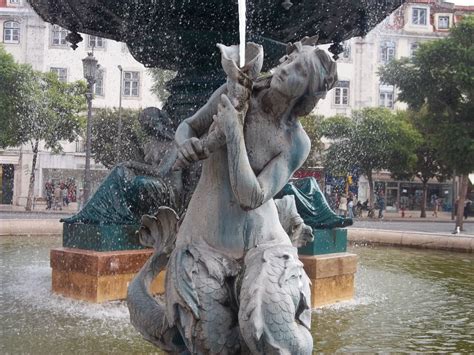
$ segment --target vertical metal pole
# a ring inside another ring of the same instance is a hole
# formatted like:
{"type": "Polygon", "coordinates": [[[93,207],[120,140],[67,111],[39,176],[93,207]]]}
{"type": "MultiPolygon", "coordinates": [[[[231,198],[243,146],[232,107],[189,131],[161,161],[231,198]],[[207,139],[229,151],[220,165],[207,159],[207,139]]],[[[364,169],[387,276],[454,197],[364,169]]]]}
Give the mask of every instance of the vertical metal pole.
{"type": "Polygon", "coordinates": [[[119,109],[118,126],[117,147],[117,152],[116,163],[120,162],[121,158],[121,154],[122,150],[121,151],[122,143],[122,96],[123,74],[123,69],[119,64],[118,68],[120,72],[120,83],[119,104],[119,109]]]}
{"type": "Polygon", "coordinates": [[[452,196],[451,200],[452,204],[451,213],[451,220],[455,221],[455,211],[456,193],[456,173],[457,172],[453,171],[452,186],[452,196]]]}
{"type": "Polygon", "coordinates": [[[83,201],[84,205],[88,201],[90,193],[90,184],[91,186],[90,177],[91,179],[90,172],[90,166],[91,144],[91,130],[92,108],[92,86],[89,82],[88,88],[88,92],[86,96],[88,107],[87,121],[86,132],[86,148],[85,167],[84,178],[83,201]]]}

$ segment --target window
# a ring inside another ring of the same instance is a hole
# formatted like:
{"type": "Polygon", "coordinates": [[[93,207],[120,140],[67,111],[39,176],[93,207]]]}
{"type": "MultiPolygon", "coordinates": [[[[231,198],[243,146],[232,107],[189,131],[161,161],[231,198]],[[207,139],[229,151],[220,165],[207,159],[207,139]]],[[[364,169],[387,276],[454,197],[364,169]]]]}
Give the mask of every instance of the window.
{"type": "Polygon", "coordinates": [[[391,85],[380,85],[379,90],[379,106],[382,107],[393,108],[394,100],[394,87],[391,85]]]}
{"type": "Polygon", "coordinates": [[[105,41],[103,38],[95,36],[89,36],[89,41],[88,46],[92,48],[104,48],[105,42],[105,41]]]}
{"type": "Polygon", "coordinates": [[[75,144],[75,151],[78,152],[82,153],[85,152],[85,145],[83,140],[81,139],[76,139],[75,144]]]}
{"type": "Polygon", "coordinates": [[[449,16],[439,16],[438,19],[438,29],[449,29],[449,16]]]}
{"type": "Polygon", "coordinates": [[[51,41],[51,45],[54,46],[67,46],[66,37],[68,33],[68,32],[60,27],[56,25],[52,25],[51,41]]]}
{"type": "Polygon", "coordinates": [[[349,103],[349,88],[350,84],[349,81],[338,81],[335,88],[334,93],[334,104],[337,105],[348,105],[349,103]]]}
{"type": "Polygon", "coordinates": [[[18,22],[9,21],[4,23],[4,43],[19,43],[20,39],[20,26],[18,22]]]}
{"type": "Polygon", "coordinates": [[[94,85],[94,94],[98,96],[104,96],[104,74],[103,70],[98,70],[97,75],[96,81],[94,85]]]}
{"type": "Polygon", "coordinates": [[[54,67],[50,68],[50,71],[54,73],[58,76],[59,81],[63,82],[67,82],[67,69],[65,68],[54,67]]]}
{"type": "Polygon", "coordinates": [[[410,57],[413,56],[416,51],[419,47],[419,43],[417,42],[412,42],[410,45],[410,57]]]}
{"type": "Polygon", "coordinates": [[[391,60],[395,58],[395,43],[391,41],[385,41],[387,42],[382,42],[381,47],[381,62],[386,63],[390,62],[391,60]]]}
{"type": "Polygon", "coordinates": [[[425,8],[420,8],[414,7],[412,10],[412,24],[417,25],[427,25],[427,9],[425,8]]]}
{"type": "Polygon", "coordinates": [[[16,5],[20,4],[20,0],[9,0],[9,3],[12,4],[16,5]]]}
{"type": "Polygon", "coordinates": [[[343,48],[342,57],[344,60],[350,60],[351,56],[351,47],[350,43],[347,43],[347,42],[343,44],[343,48]]]}
{"type": "Polygon", "coordinates": [[[139,72],[129,71],[124,71],[123,76],[123,96],[136,97],[140,96],[139,95],[139,89],[140,77],[139,72]]]}

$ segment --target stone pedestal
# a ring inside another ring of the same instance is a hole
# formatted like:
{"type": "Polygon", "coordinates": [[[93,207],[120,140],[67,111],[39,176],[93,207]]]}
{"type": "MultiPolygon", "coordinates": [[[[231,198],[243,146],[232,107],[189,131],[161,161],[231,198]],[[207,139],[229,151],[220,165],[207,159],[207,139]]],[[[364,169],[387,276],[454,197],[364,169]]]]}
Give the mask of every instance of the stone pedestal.
{"type": "MultiPolygon", "coordinates": [[[[99,303],[106,301],[125,299],[129,283],[146,261],[152,255],[152,249],[100,252],[80,249],[66,248],[51,249],[50,256],[50,263],[52,270],[52,288],[53,292],[76,299],[99,303]]],[[[152,292],[157,293],[164,293],[164,271],[155,280],[152,285],[152,292]]]]}
{"type": "Polygon", "coordinates": [[[311,307],[314,308],[343,301],[352,299],[354,295],[354,276],[356,271],[357,261],[357,255],[344,252],[342,253],[335,253],[323,255],[312,255],[314,256],[300,255],[299,258],[304,264],[304,268],[310,279],[312,284],[311,289],[311,307]]]}

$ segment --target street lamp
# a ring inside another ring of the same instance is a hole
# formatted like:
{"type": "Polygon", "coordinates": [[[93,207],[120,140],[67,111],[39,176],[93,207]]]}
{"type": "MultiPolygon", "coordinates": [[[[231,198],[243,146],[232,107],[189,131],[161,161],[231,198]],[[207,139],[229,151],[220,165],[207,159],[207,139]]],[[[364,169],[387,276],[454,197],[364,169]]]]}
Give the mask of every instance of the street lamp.
{"type": "Polygon", "coordinates": [[[118,163],[120,160],[121,156],[122,136],[122,94],[123,74],[123,69],[121,65],[117,65],[120,72],[120,84],[119,105],[119,109],[118,126],[117,147],[117,155],[116,162],[118,163]]]}
{"type": "Polygon", "coordinates": [[[82,59],[83,65],[83,69],[84,77],[88,84],[87,90],[86,97],[88,108],[87,116],[86,135],[86,152],[85,167],[84,178],[83,199],[83,203],[87,202],[89,198],[91,181],[90,168],[91,142],[91,126],[92,108],[93,90],[93,86],[97,79],[98,65],[98,60],[94,57],[92,52],[89,52],[86,58],[82,59]]]}

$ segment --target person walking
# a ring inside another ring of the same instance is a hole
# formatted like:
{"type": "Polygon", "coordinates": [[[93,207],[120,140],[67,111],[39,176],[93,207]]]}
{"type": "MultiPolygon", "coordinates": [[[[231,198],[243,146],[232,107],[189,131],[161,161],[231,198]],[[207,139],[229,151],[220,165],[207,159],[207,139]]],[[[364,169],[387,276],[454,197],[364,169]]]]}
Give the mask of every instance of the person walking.
{"type": "Polygon", "coordinates": [[[384,216],[383,215],[385,207],[385,201],[384,192],[382,191],[381,190],[378,196],[377,203],[378,203],[379,211],[378,217],[379,219],[383,219],[384,216]]]}
{"type": "Polygon", "coordinates": [[[438,215],[438,211],[439,205],[438,198],[436,194],[433,194],[431,198],[431,205],[432,203],[433,212],[432,216],[436,217],[437,219],[438,215]]]}
{"type": "Polygon", "coordinates": [[[344,217],[346,217],[347,213],[347,206],[348,202],[347,201],[347,197],[344,195],[346,194],[342,194],[339,201],[339,205],[338,209],[339,213],[338,214],[344,217]]]}
{"type": "Polygon", "coordinates": [[[464,219],[467,219],[469,214],[471,203],[472,205],[472,201],[470,199],[466,198],[463,212],[464,219]]]}
{"type": "Polygon", "coordinates": [[[47,205],[46,210],[50,210],[52,208],[53,202],[53,187],[51,183],[50,182],[46,182],[45,186],[46,198],[46,203],[47,205]]]}
{"type": "Polygon", "coordinates": [[[62,210],[61,201],[62,203],[62,192],[61,188],[58,183],[54,189],[54,201],[53,210],[59,209],[62,210]]]}
{"type": "Polygon", "coordinates": [[[347,205],[348,211],[348,217],[350,218],[354,218],[354,200],[352,199],[350,199],[347,205]]]}
{"type": "Polygon", "coordinates": [[[64,207],[68,206],[69,202],[68,195],[68,189],[66,185],[63,185],[63,187],[61,191],[62,193],[62,204],[64,207]]]}

